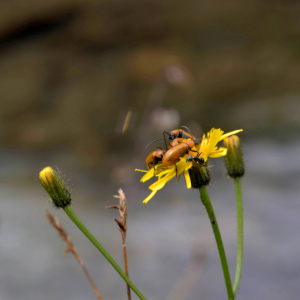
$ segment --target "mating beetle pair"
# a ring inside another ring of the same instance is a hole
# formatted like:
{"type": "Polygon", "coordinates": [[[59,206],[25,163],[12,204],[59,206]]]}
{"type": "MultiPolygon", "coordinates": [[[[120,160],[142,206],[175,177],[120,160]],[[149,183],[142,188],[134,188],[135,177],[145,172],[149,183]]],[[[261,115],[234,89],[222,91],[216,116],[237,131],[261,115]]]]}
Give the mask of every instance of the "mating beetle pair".
{"type": "Polygon", "coordinates": [[[146,151],[150,145],[156,141],[164,139],[166,144],[166,149],[168,148],[166,139],[165,134],[167,134],[170,141],[168,150],[164,150],[160,148],[150,153],[146,159],[146,163],[149,170],[159,163],[161,163],[165,167],[175,165],[177,171],[176,164],[183,155],[188,154],[187,162],[190,161],[196,164],[204,165],[204,160],[196,150],[192,150],[195,146],[199,144],[199,140],[196,139],[191,133],[187,127],[184,127],[189,131],[187,132],[181,129],[174,130],[169,133],[166,131],[164,131],[164,138],[158,139],[153,141],[147,146],[146,151]],[[195,155],[191,156],[189,152],[195,152],[197,153],[196,157],[195,155]]]}

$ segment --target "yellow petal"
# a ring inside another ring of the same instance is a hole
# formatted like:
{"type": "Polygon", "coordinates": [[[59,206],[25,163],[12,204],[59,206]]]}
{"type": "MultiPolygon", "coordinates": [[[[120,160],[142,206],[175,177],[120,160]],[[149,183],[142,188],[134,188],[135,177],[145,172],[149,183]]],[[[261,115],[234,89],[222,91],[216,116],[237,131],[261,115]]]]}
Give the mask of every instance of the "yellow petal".
{"type": "Polygon", "coordinates": [[[171,170],[170,173],[163,177],[164,178],[158,179],[158,181],[152,184],[149,188],[150,189],[154,191],[154,190],[156,191],[162,189],[166,183],[172,179],[172,178],[176,176],[176,174],[175,170],[171,170]]]}
{"type": "Polygon", "coordinates": [[[169,169],[164,170],[157,175],[159,178],[159,179],[163,177],[165,175],[171,172],[173,168],[175,173],[175,166],[172,166],[168,168],[169,169]]]}
{"type": "Polygon", "coordinates": [[[141,178],[141,182],[144,182],[150,179],[155,176],[155,171],[153,167],[152,169],[151,169],[141,178]]]}
{"type": "Polygon", "coordinates": [[[158,191],[152,191],[152,193],[142,202],[146,204],[156,193],[158,191]]]}
{"type": "Polygon", "coordinates": [[[135,169],[135,171],[144,172],[148,172],[148,170],[135,169]]]}
{"type": "Polygon", "coordinates": [[[190,173],[186,170],[187,171],[184,171],[185,178],[187,187],[189,190],[191,187],[191,182],[189,174],[190,173]]]}
{"type": "Polygon", "coordinates": [[[212,152],[219,141],[223,133],[224,132],[220,129],[216,129],[211,131],[211,139],[210,137],[208,148],[206,152],[206,155],[209,156],[211,152],[212,152]]]}
{"type": "Polygon", "coordinates": [[[243,129],[239,129],[241,130],[237,130],[227,133],[228,134],[223,134],[220,139],[220,141],[224,139],[229,136],[233,135],[239,132],[243,131],[243,129]]]}
{"type": "Polygon", "coordinates": [[[180,179],[181,175],[181,173],[178,177],[176,184],[178,184],[178,183],[180,179]]]}
{"type": "Polygon", "coordinates": [[[204,156],[201,155],[201,157],[203,157],[205,163],[208,159],[208,158],[205,154],[204,156]]]}
{"type": "Polygon", "coordinates": [[[220,147],[218,150],[215,150],[208,156],[214,158],[225,156],[227,153],[227,148],[220,147]]]}
{"type": "Polygon", "coordinates": [[[181,174],[187,167],[188,166],[186,162],[187,155],[185,155],[185,156],[181,158],[179,162],[176,164],[177,170],[177,176],[181,174]]]}

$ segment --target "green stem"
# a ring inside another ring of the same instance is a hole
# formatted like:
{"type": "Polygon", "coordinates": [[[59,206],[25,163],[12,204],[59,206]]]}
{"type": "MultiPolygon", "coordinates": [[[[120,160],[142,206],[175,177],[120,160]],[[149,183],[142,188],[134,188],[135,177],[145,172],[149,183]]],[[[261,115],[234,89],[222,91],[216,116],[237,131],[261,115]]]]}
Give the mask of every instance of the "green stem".
{"type": "Polygon", "coordinates": [[[63,209],[66,213],[75,224],[86,236],[96,247],[104,256],[111,264],[116,270],[124,280],[141,300],[146,300],[146,299],[143,295],[126,275],[120,267],[110,255],[96,239],[83,224],[78,218],[73,211],[70,206],[67,207],[63,209]]]}
{"type": "Polygon", "coordinates": [[[235,293],[236,293],[239,287],[241,277],[243,260],[243,211],[242,194],[241,183],[241,179],[242,178],[238,177],[234,179],[235,187],[236,198],[237,218],[237,262],[235,280],[233,288],[234,292],[235,293]]]}
{"type": "Polygon", "coordinates": [[[226,287],[227,288],[228,300],[232,300],[234,299],[234,295],[232,287],[231,279],[225,252],[220,232],[215,214],[210,199],[206,190],[205,186],[203,186],[199,189],[200,193],[201,200],[207,211],[211,224],[215,237],[218,249],[221,262],[225,281],[226,287]]]}

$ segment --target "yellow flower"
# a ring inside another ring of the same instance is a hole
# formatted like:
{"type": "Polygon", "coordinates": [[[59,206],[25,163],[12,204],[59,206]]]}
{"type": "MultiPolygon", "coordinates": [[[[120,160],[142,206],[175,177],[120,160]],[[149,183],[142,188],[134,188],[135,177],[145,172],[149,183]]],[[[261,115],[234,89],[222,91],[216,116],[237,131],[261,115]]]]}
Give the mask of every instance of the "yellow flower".
{"type": "MultiPolygon", "coordinates": [[[[136,169],[136,171],[146,172],[146,174],[141,178],[141,182],[145,182],[155,176],[159,178],[156,182],[149,186],[149,188],[152,192],[142,203],[146,203],[155,195],[157,191],[163,188],[167,182],[177,175],[179,180],[182,173],[184,173],[186,181],[187,189],[191,188],[191,181],[189,173],[189,169],[193,166],[193,162],[187,162],[186,160],[189,154],[185,154],[176,164],[176,168],[174,165],[168,167],[164,167],[160,164],[156,165],[155,168],[150,169],[149,171],[145,171],[136,169]],[[177,168],[177,174],[175,173],[177,168]]],[[[195,147],[190,150],[197,151],[204,160],[205,164],[209,157],[215,158],[225,156],[227,153],[227,148],[221,147],[220,148],[216,147],[217,143],[227,137],[242,131],[242,129],[233,131],[226,134],[220,129],[212,129],[207,134],[207,138],[204,134],[201,142],[195,147]]]]}

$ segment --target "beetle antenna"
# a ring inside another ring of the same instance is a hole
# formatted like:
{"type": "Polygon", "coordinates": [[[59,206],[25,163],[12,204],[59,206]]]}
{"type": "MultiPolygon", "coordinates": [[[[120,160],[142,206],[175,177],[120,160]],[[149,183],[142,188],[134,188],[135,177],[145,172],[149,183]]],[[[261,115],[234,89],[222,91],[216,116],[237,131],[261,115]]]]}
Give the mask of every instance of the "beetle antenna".
{"type": "Polygon", "coordinates": [[[145,151],[147,152],[148,147],[153,143],[160,140],[163,140],[165,138],[161,138],[159,139],[154,140],[149,144],[147,145],[149,146],[147,146],[145,151]]]}
{"type": "Polygon", "coordinates": [[[170,133],[169,133],[165,130],[164,129],[163,134],[165,142],[166,150],[168,149],[166,138],[165,134],[168,134],[169,137],[170,135],[170,133]]]}
{"type": "Polygon", "coordinates": [[[187,126],[181,126],[181,127],[186,129],[188,132],[188,134],[189,132],[192,137],[193,135],[190,130],[187,126]]]}

